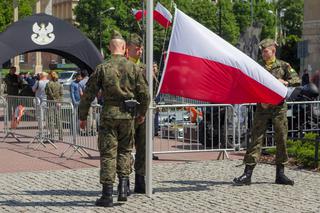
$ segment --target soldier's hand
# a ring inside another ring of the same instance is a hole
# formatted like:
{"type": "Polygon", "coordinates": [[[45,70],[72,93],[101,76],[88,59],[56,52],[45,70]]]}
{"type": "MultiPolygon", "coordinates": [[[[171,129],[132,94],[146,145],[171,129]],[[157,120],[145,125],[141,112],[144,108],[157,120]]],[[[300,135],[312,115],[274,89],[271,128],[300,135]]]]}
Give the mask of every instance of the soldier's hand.
{"type": "Polygon", "coordinates": [[[277,79],[286,86],[290,85],[289,84],[288,82],[282,79],[277,79]]]}
{"type": "Polygon", "coordinates": [[[136,117],[136,121],[138,124],[142,124],[145,120],[145,116],[142,116],[140,115],[136,117]]]}
{"type": "Polygon", "coordinates": [[[87,121],[85,120],[80,120],[80,127],[81,129],[85,129],[87,125],[87,121]]]}

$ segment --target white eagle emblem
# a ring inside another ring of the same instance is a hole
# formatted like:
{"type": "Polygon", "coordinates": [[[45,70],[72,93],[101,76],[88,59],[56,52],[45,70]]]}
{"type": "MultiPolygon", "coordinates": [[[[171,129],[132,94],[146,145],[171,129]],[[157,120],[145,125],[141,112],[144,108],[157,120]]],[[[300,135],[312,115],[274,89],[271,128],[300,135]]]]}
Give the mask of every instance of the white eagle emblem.
{"type": "Polygon", "coordinates": [[[39,45],[45,45],[49,44],[55,39],[55,35],[51,32],[53,32],[53,25],[49,22],[47,26],[43,23],[40,24],[40,27],[37,22],[33,24],[33,30],[34,34],[31,35],[31,40],[35,43],[39,45]]]}

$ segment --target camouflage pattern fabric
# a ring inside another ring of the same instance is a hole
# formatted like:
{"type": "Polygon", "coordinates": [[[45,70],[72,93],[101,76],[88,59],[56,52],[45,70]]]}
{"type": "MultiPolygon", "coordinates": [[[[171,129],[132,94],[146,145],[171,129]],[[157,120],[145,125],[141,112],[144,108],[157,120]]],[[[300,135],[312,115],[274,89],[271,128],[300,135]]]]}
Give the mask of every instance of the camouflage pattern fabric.
{"type": "Polygon", "coordinates": [[[134,164],[135,173],[142,176],[145,176],[146,160],[146,124],[145,122],[141,124],[135,124],[135,130],[134,139],[136,152],[134,164]]]}
{"type": "MultiPolygon", "coordinates": [[[[267,129],[267,125],[269,120],[271,119],[274,126],[275,133],[276,153],[276,164],[283,164],[287,163],[288,159],[287,149],[286,147],[288,130],[287,111],[287,106],[286,102],[268,109],[264,109],[261,104],[258,104],[254,117],[252,132],[252,140],[247,151],[244,159],[244,163],[248,165],[255,165],[258,161],[260,157],[261,146],[265,139],[265,133],[267,129]]],[[[300,85],[300,80],[297,74],[291,67],[288,63],[280,60],[276,59],[271,68],[265,67],[272,75],[278,79],[282,79],[289,82],[289,86],[295,86],[300,85]]]]}
{"type": "Polygon", "coordinates": [[[133,141],[133,121],[134,117],[129,113],[125,111],[124,105],[124,101],[130,99],[136,99],[140,104],[137,110],[138,114],[145,115],[149,102],[149,98],[147,88],[147,84],[138,67],[133,63],[129,61],[123,56],[117,55],[113,55],[109,61],[97,66],[96,70],[89,78],[85,92],[81,99],[79,107],[80,120],[86,120],[89,108],[91,103],[100,89],[102,90],[103,105],[101,114],[98,141],[101,160],[101,165],[100,182],[103,184],[112,184],[115,180],[115,175],[117,172],[119,177],[128,177],[130,173],[130,164],[133,141]]]}
{"type": "Polygon", "coordinates": [[[133,146],[133,120],[131,119],[126,120],[114,119],[102,119],[99,129],[98,142],[98,146],[100,154],[100,184],[113,184],[117,173],[119,177],[129,177],[131,170],[131,154],[133,146]]]}
{"type": "Polygon", "coordinates": [[[61,84],[57,81],[49,81],[46,86],[45,90],[47,97],[48,100],[52,100],[61,101],[63,100],[63,88],[61,84]]]}

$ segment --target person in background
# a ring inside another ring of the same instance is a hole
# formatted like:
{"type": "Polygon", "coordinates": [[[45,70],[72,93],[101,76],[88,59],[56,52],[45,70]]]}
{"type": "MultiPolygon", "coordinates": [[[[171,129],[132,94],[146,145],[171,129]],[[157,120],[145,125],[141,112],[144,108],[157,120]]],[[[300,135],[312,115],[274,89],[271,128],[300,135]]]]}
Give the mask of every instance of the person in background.
{"type": "Polygon", "coordinates": [[[80,82],[79,83],[83,92],[85,91],[86,84],[88,80],[89,79],[87,70],[81,70],[81,78],[82,78],[80,82]]]}
{"type": "Polygon", "coordinates": [[[307,69],[304,69],[304,72],[303,72],[301,85],[303,86],[310,83],[310,79],[309,74],[307,69]]]}
{"type": "Polygon", "coordinates": [[[57,101],[48,103],[49,107],[48,120],[48,125],[52,139],[54,139],[54,135],[55,129],[58,129],[58,136],[60,141],[64,140],[63,139],[63,134],[61,118],[61,108],[60,103],[55,103],[63,101],[63,87],[58,81],[58,75],[56,72],[52,71],[49,75],[49,80],[50,80],[47,84],[45,88],[45,91],[47,96],[47,100],[52,101],[57,101]]]}
{"type": "Polygon", "coordinates": [[[39,80],[32,86],[32,90],[35,94],[35,97],[39,98],[41,104],[47,98],[46,95],[45,90],[46,84],[50,81],[47,78],[48,74],[45,72],[41,72],[39,75],[39,80]]]}
{"type": "Polygon", "coordinates": [[[9,72],[4,79],[5,84],[6,82],[7,90],[7,94],[13,96],[18,96],[19,94],[19,89],[22,89],[23,82],[22,81],[16,73],[16,66],[15,68],[14,66],[10,68],[9,72]]]}
{"type": "Polygon", "coordinates": [[[72,103],[75,108],[77,108],[80,102],[80,99],[83,93],[80,84],[79,84],[82,78],[80,73],[77,73],[75,77],[76,77],[74,81],[71,84],[70,88],[70,92],[72,103]]]}
{"type": "Polygon", "coordinates": [[[63,87],[58,81],[58,75],[56,72],[52,71],[49,75],[49,80],[50,80],[47,84],[45,88],[45,91],[47,96],[47,100],[62,101],[63,101],[63,87]]]}

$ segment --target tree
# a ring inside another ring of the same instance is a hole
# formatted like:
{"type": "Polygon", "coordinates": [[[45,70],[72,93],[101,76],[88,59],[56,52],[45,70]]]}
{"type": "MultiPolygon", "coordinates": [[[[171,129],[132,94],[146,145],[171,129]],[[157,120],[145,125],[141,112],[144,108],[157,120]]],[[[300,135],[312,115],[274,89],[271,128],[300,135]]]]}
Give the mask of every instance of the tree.
{"type": "MultiPolygon", "coordinates": [[[[0,32],[4,31],[13,21],[13,1],[11,0],[1,0],[0,3],[0,32]]],[[[26,16],[31,15],[35,4],[35,0],[21,0],[17,2],[19,3],[19,18],[20,19],[26,16]]]]}
{"type": "Polygon", "coordinates": [[[76,20],[79,24],[78,28],[88,36],[94,43],[98,48],[100,41],[100,20],[101,22],[101,30],[102,46],[105,50],[111,35],[113,29],[120,31],[125,38],[132,32],[141,33],[139,26],[135,20],[130,9],[135,8],[142,8],[142,3],[138,0],[125,1],[113,0],[80,0],[75,10],[76,20]],[[115,7],[115,10],[107,10],[112,7],[115,7]]]}
{"type": "Polygon", "coordinates": [[[233,9],[233,13],[235,16],[237,24],[239,27],[240,33],[243,33],[251,24],[251,6],[249,1],[238,0],[234,2],[233,9]]]}
{"type": "Polygon", "coordinates": [[[280,35],[279,42],[281,46],[280,57],[284,60],[288,61],[292,65],[290,66],[294,67],[298,72],[300,67],[300,61],[297,57],[297,44],[301,39],[302,32],[303,14],[303,0],[289,1],[291,0],[283,0],[277,2],[277,9],[279,16],[279,27],[283,33],[280,35]]]}

